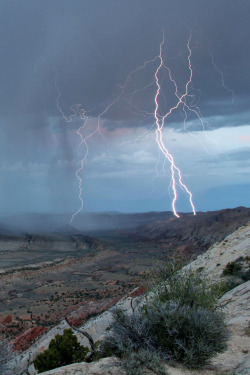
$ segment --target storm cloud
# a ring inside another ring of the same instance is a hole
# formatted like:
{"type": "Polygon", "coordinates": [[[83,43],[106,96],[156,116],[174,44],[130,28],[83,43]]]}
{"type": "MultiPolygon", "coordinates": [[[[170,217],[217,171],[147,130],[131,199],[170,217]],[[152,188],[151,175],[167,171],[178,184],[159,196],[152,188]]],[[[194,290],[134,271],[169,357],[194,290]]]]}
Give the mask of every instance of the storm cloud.
{"type": "MultiPolygon", "coordinates": [[[[42,113],[50,115],[57,114],[55,104],[56,94],[54,81],[56,68],[58,73],[58,85],[62,93],[62,104],[67,108],[74,103],[79,103],[96,115],[104,105],[114,98],[119,92],[118,83],[123,84],[129,72],[158,54],[163,28],[166,36],[166,52],[170,58],[182,53],[181,58],[173,59],[179,82],[183,83],[186,74],[184,64],[186,43],[191,29],[193,41],[194,86],[203,91],[202,100],[207,103],[213,99],[230,99],[230,93],[223,89],[219,72],[212,66],[211,59],[212,54],[217,67],[222,70],[226,84],[233,91],[239,103],[249,92],[249,49],[248,45],[249,25],[248,18],[250,7],[249,1],[222,0],[218,2],[203,0],[182,1],[160,0],[135,0],[118,1],[114,0],[70,1],[61,0],[49,1],[14,1],[1,3],[0,28],[3,39],[0,47],[1,55],[1,113],[34,114],[42,113]]],[[[128,114],[125,109],[120,114],[123,120],[128,114]]],[[[218,108],[210,108],[210,111],[218,111],[218,108]]],[[[142,79],[134,75],[135,81],[142,79]]],[[[121,119],[117,112],[114,117],[121,119]]]]}
{"type": "MultiPolygon", "coordinates": [[[[86,111],[89,121],[84,131],[87,136],[97,125],[96,118],[104,111],[101,121],[102,134],[88,141],[90,148],[82,173],[87,210],[106,209],[128,210],[167,209],[171,206],[161,203],[170,181],[166,167],[166,180],[159,176],[159,154],[154,142],[154,98],[156,90],[154,73],[159,61],[155,60],[132,75],[124,91],[122,88],[129,74],[159,54],[159,48],[164,32],[165,40],[163,55],[182,92],[189,76],[187,42],[191,34],[193,78],[190,94],[197,96],[193,103],[198,105],[203,116],[207,138],[201,132],[203,125],[192,112],[188,114],[186,127],[183,131],[183,112],[177,111],[169,119],[164,137],[171,142],[169,146],[195,193],[215,188],[217,178],[208,177],[211,171],[208,167],[206,178],[202,169],[205,164],[212,167],[217,161],[224,185],[232,185],[233,175],[238,173],[240,161],[242,165],[240,184],[246,185],[248,169],[245,162],[249,151],[250,54],[249,41],[249,24],[250,4],[248,0],[237,1],[233,0],[174,0],[39,0],[1,1],[0,10],[0,81],[0,166],[2,185],[0,198],[4,212],[40,211],[71,211],[78,207],[78,183],[75,173],[86,150],[75,132],[83,123],[78,116],[69,125],[62,116],[57,105],[60,98],[60,107],[66,116],[72,115],[71,106],[79,103],[86,111]],[[227,145],[226,149],[215,151],[211,138],[217,142],[217,137],[227,145]],[[235,151],[234,139],[237,133],[242,138],[235,151]],[[224,152],[231,154],[231,172],[224,152]],[[118,98],[114,105],[104,110],[118,98]]],[[[164,96],[160,97],[162,113],[175,103],[174,87],[165,73],[161,77],[164,96]]],[[[250,204],[245,193],[242,204],[250,204]]],[[[185,204],[179,208],[187,209],[185,204]]]]}

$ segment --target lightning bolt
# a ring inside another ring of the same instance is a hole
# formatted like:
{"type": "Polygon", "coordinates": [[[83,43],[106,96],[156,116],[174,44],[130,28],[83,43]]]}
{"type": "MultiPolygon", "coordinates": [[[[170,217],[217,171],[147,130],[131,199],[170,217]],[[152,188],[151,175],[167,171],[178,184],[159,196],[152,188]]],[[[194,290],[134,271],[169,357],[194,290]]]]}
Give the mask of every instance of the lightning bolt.
{"type": "Polygon", "coordinates": [[[81,106],[81,104],[75,104],[70,107],[71,115],[66,116],[60,104],[61,93],[58,87],[57,82],[57,72],[56,70],[55,79],[55,86],[58,96],[57,94],[56,104],[59,111],[64,119],[68,123],[72,123],[73,119],[79,117],[82,122],[81,126],[76,130],[76,134],[80,137],[79,149],[84,143],[85,147],[85,152],[80,162],[80,167],[76,170],[75,174],[78,181],[79,194],[78,195],[80,203],[80,207],[76,212],[72,214],[70,221],[71,224],[75,217],[75,216],[82,211],[83,207],[83,199],[82,194],[83,190],[82,179],[80,175],[84,168],[84,165],[88,155],[89,147],[87,141],[87,137],[85,138],[83,137],[82,132],[86,125],[88,120],[85,110],[81,106]]]}
{"type": "MultiPolygon", "coordinates": [[[[57,72],[56,70],[55,79],[55,87],[57,92],[57,96],[56,103],[58,109],[64,119],[67,123],[71,123],[75,118],[79,118],[82,122],[81,126],[76,130],[76,134],[80,137],[79,149],[84,143],[85,147],[85,151],[83,156],[80,162],[80,168],[76,169],[75,175],[78,181],[79,194],[78,195],[80,202],[80,206],[78,210],[72,214],[70,221],[71,224],[74,219],[83,209],[84,203],[82,193],[83,195],[83,182],[81,177],[81,173],[84,169],[85,162],[86,162],[89,151],[89,147],[88,140],[92,137],[97,133],[101,134],[103,136],[101,132],[101,119],[109,110],[112,107],[119,101],[125,90],[125,86],[121,88],[120,94],[110,103],[106,106],[102,112],[95,118],[96,125],[92,131],[87,136],[83,137],[83,132],[88,122],[89,118],[86,114],[87,113],[85,109],[83,109],[81,104],[75,104],[70,107],[71,115],[66,116],[60,104],[61,93],[58,87],[57,82],[57,72]]],[[[130,76],[126,79],[129,80],[130,76]]]]}
{"type": "MultiPolygon", "coordinates": [[[[56,101],[57,107],[62,116],[67,123],[71,123],[76,118],[81,119],[81,125],[75,132],[80,138],[79,148],[85,145],[85,150],[78,169],[75,174],[78,181],[80,206],[78,210],[72,214],[70,222],[83,210],[84,203],[83,198],[83,184],[81,175],[88,156],[89,150],[88,140],[97,133],[104,136],[101,132],[101,120],[114,105],[122,98],[127,100],[131,112],[142,117],[142,123],[147,120],[153,119],[150,134],[154,134],[156,142],[160,152],[164,158],[164,166],[167,160],[170,163],[171,177],[170,187],[172,191],[172,208],[174,215],[178,218],[180,217],[176,209],[176,203],[178,198],[177,187],[179,186],[187,195],[194,215],[196,215],[192,194],[184,182],[180,169],[176,164],[173,156],[170,152],[165,143],[163,136],[163,131],[170,116],[179,109],[183,111],[184,125],[184,130],[192,135],[200,141],[200,139],[196,137],[188,130],[186,124],[189,112],[195,115],[200,122],[203,130],[206,134],[206,128],[210,125],[203,117],[197,103],[195,91],[200,91],[192,87],[193,72],[192,67],[192,50],[190,46],[191,42],[191,32],[186,45],[187,49],[187,65],[189,74],[181,93],[173,75],[163,56],[163,49],[165,42],[165,37],[163,31],[163,37],[159,47],[159,53],[152,59],[147,61],[129,73],[123,85],[118,85],[120,92],[101,112],[97,117],[87,115],[94,112],[92,110],[88,112],[79,104],[75,104],[70,107],[71,114],[66,116],[60,104],[61,93],[57,85],[57,73],[55,79],[55,87],[58,95],[56,101]],[[153,71],[153,78],[146,86],[125,94],[135,74],[146,68],[149,64],[157,64],[153,71]],[[150,112],[137,107],[134,103],[135,96],[146,89],[150,89],[155,85],[156,91],[153,97],[154,109],[150,112]],[[163,98],[166,105],[166,99],[163,92],[162,83],[166,78],[173,87],[173,93],[176,99],[176,104],[171,107],[164,115],[160,114],[160,108],[159,99],[163,98]],[[84,131],[90,119],[95,123],[94,128],[88,135],[84,136],[84,131]],[[160,74],[164,74],[164,78],[160,79],[160,74]]],[[[211,57],[213,66],[221,77],[222,86],[231,93],[233,99],[233,93],[225,84],[223,74],[215,64],[213,57],[211,57]]],[[[138,141],[143,136],[149,134],[149,129],[139,136],[138,141]]]]}
{"type": "Polygon", "coordinates": [[[224,75],[222,71],[219,69],[214,60],[214,56],[212,55],[211,51],[209,51],[212,63],[213,66],[220,76],[221,78],[222,87],[229,93],[230,93],[232,100],[232,104],[234,104],[235,99],[233,90],[228,87],[225,83],[224,75]]]}
{"type": "MultiPolygon", "coordinates": [[[[127,77],[124,84],[119,86],[121,90],[119,95],[110,103],[105,108],[96,118],[96,126],[92,132],[84,138],[83,131],[89,119],[85,111],[81,106],[81,104],[75,104],[70,107],[71,115],[66,116],[60,104],[61,93],[57,85],[57,73],[55,79],[55,87],[58,95],[56,101],[57,107],[62,116],[67,123],[71,123],[74,118],[80,118],[82,124],[75,133],[80,137],[79,149],[84,143],[85,147],[85,152],[80,162],[80,168],[78,168],[75,174],[78,181],[80,207],[76,212],[72,214],[70,224],[78,214],[82,211],[84,203],[82,193],[83,195],[83,185],[81,176],[89,151],[88,139],[95,135],[98,131],[100,134],[101,122],[102,118],[120,99],[123,95],[134,74],[145,68],[149,64],[156,62],[158,58],[160,62],[154,74],[154,80],[149,83],[146,87],[151,87],[155,81],[157,88],[156,94],[154,99],[155,105],[155,109],[153,113],[141,110],[134,106],[133,109],[144,116],[149,116],[154,115],[156,127],[156,141],[160,150],[168,161],[169,161],[171,166],[173,198],[172,205],[173,212],[176,217],[180,217],[179,216],[176,210],[177,193],[176,184],[176,173],[177,175],[179,185],[185,190],[188,195],[194,216],[196,213],[192,198],[192,194],[182,180],[181,172],[175,163],[173,156],[166,147],[163,138],[162,130],[164,127],[167,117],[182,104],[190,110],[197,112],[198,117],[201,119],[198,112],[187,105],[185,99],[188,95],[188,87],[192,80],[191,55],[191,50],[189,46],[190,40],[188,42],[188,46],[189,54],[188,58],[190,74],[189,80],[186,84],[186,90],[184,94],[179,97],[177,85],[171,74],[170,70],[164,63],[162,55],[162,48],[164,44],[164,35],[163,40],[160,44],[160,53],[152,59],[146,62],[141,66],[132,71],[127,77]],[[178,99],[177,104],[168,111],[164,116],[160,116],[158,112],[159,108],[158,100],[161,90],[160,81],[158,75],[160,71],[164,67],[167,69],[170,80],[175,86],[175,94],[178,99]]],[[[130,104],[132,99],[135,94],[145,89],[146,88],[135,90],[130,96],[130,104]]]]}
{"type": "Polygon", "coordinates": [[[189,86],[192,81],[192,75],[193,75],[191,63],[191,55],[190,42],[191,36],[189,39],[187,47],[189,52],[188,59],[190,75],[188,80],[185,86],[185,93],[179,96],[178,92],[178,88],[176,83],[171,74],[170,70],[164,63],[162,55],[162,49],[165,42],[165,38],[163,33],[163,39],[160,45],[160,51],[158,57],[160,61],[154,75],[157,88],[156,94],[154,99],[155,105],[154,115],[156,127],[156,141],[158,145],[160,150],[170,163],[171,166],[173,199],[172,202],[172,209],[175,216],[179,218],[179,216],[176,210],[177,193],[176,184],[177,186],[176,177],[180,185],[186,192],[188,194],[191,207],[194,215],[196,215],[196,213],[192,198],[192,194],[182,180],[181,170],[176,166],[173,155],[169,151],[166,146],[163,139],[163,135],[162,131],[164,127],[166,119],[182,104],[185,106],[187,105],[185,99],[188,94],[188,90],[189,86]],[[169,109],[169,111],[162,116],[159,115],[159,104],[158,100],[161,92],[161,87],[159,79],[159,73],[163,66],[167,68],[171,82],[174,83],[175,89],[175,95],[177,96],[178,100],[177,104],[169,109]]]}

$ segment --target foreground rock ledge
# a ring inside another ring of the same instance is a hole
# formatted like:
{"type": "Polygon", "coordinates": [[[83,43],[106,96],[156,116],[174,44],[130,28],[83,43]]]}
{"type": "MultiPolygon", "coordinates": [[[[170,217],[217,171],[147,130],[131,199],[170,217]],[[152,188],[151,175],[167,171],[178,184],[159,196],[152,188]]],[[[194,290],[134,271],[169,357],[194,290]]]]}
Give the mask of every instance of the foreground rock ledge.
{"type": "Polygon", "coordinates": [[[121,363],[117,358],[111,357],[113,358],[105,358],[97,362],[94,362],[89,364],[84,362],[70,365],[66,366],[56,369],[41,373],[43,374],[50,375],[107,375],[125,375],[125,373],[121,367],[121,363]]]}
{"type": "MultiPolygon", "coordinates": [[[[43,375],[126,375],[124,370],[122,369],[120,360],[114,357],[109,357],[111,358],[106,358],[94,363],[89,364],[85,363],[80,363],[66,366],[56,369],[41,373],[43,375]]],[[[174,367],[167,365],[165,367],[169,374],[170,375],[221,375],[217,371],[209,370],[189,370],[179,365],[176,367],[174,367]]],[[[148,370],[145,370],[145,375],[154,375],[156,374],[148,370]]]]}

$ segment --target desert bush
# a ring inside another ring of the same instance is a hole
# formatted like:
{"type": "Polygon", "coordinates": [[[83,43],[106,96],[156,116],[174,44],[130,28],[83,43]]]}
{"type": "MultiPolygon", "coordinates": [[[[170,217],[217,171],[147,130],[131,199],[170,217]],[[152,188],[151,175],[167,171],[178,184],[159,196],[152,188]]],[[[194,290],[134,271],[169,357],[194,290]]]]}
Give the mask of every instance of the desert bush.
{"type": "MultiPolygon", "coordinates": [[[[239,263],[240,260],[247,261],[248,257],[242,258],[242,257],[233,262],[231,262],[227,264],[223,271],[221,276],[223,277],[226,276],[231,276],[231,279],[236,279],[235,284],[239,285],[245,282],[250,280],[250,272],[249,265],[244,267],[243,267],[242,263],[239,263]]],[[[229,281],[230,283],[230,278],[229,281]]]]}
{"type": "Polygon", "coordinates": [[[241,274],[241,277],[244,282],[249,281],[250,279],[250,269],[247,270],[241,274]]]}
{"type": "Polygon", "coordinates": [[[172,301],[164,303],[159,303],[147,309],[147,319],[152,323],[152,335],[154,334],[157,345],[156,349],[164,352],[174,359],[183,363],[188,367],[201,367],[211,358],[217,353],[223,352],[226,348],[226,344],[228,337],[228,333],[224,321],[223,316],[220,312],[199,306],[192,306],[183,304],[179,301],[172,301]]]}
{"type": "Polygon", "coordinates": [[[245,334],[248,336],[250,336],[250,320],[248,323],[248,327],[245,328],[245,334]]]}
{"type": "Polygon", "coordinates": [[[158,264],[151,274],[148,285],[149,292],[149,296],[153,301],[158,300],[163,303],[168,301],[177,300],[182,305],[190,305],[198,307],[198,306],[210,309],[214,309],[216,306],[221,295],[220,289],[219,289],[217,284],[212,284],[210,280],[203,275],[202,275],[197,271],[193,271],[189,266],[181,270],[178,263],[169,262],[165,264],[158,264]]]}
{"type": "Polygon", "coordinates": [[[59,367],[73,363],[83,361],[87,354],[89,350],[88,348],[83,346],[78,342],[76,337],[71,329],[65,329],[63,335],[57,334],[54,339],[51,340],[48,349],[42,353],[38,355],[34,361],[34,366],[38,373],[53,369],[59,367]]]}
{"type": "Polygon", "coordinates": [[[168,373],[164,368],[161,357],[156,353],[145,349],[141,349],[137,352],[131,352],[126,355],[123,362],[122,366],[125,370],[128,375],[145,375],[145,369],[147,369],[154,373],[158,375],[167,375],[168,373]]]}
{"type": "Polygon", "coordinates": [[[189,367],[200,367],[207,363],[207,361],[217,353],[223,352],[226,348],[226,344],[228,337],[228,332],[224,323],[223,315],[220,312],[208,310],[207,308],[184,305],[177,301],[170,301],[163,303],[160,302],[142,309],[131,315],[126,314],[119,310],[114,313],[114,318],[112,326],[112,334],[108,336],[102,345],[101,349],[104,356],[113,354],[122,358],[129,353],[144,350],[156,353],[164,360],[172,358],[183,363],[189,367]]]}
{"type": "Polygon", "coordinates": [[[241,284],[243,284],[242,283],[241,279],[230,278],[228,279],[218,283],[217,285],[220,292],[220,297],[221,297],[226,293],[235,288],[241,284]]]}
{"type": "Polygon", "coordinates": [[[151,322],[147,319],[145,314],[142,309],[129,315],[120,309],[116,309],[113,313],[112,327],[112,334],[108,335],[105,340],[101,343],[100,348],[100,352],[103,357],[113,355],[118,355],[116,356],[121,357],[125,354],[142,349],[152,349],[152,350],[156,347],[155,338],[152,334],[152,327],[151,322]]]}
{"type": "Polygon", "coordinates": [[[179,272],[173,264],[169,264],[166,269],[154,276],[150,285],[147,301],[144,306],[129,314],[117,309],[113,315],[113,320],[111,328],[111,333],[105,340],[101,346],[104,355],[112,353],[126,359],[133,352],[134,360],[140,363],[137,354],[142,351],[155,353],[164,360],[172,358],[183,363],[189,367],[202,367],[212,357],[217,353],[223,352],[226,348],[226,344],[228,337],[228,331],[225,325],[222,313],[215,308],[219,297],[217,289],[198,274],[187,268],[183,271],[179,272]]]}
{"type": "Polygon", "coordinates": [[[238,275],[242,269],[242,264],[235,261],[236,262],[230,262],[226,265],[224,269],[223,268],[222,276],[234,275],[238,275]]]}

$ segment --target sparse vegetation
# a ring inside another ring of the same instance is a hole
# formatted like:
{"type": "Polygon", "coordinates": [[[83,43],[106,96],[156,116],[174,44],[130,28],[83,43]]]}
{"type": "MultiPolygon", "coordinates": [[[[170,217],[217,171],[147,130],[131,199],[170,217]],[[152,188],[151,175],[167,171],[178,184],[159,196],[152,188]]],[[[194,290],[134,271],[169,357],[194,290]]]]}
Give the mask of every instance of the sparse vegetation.
{"type": "Polygon", "coordinates": [[[141,349],[140,351],[134,352],[129,353],[124,359],[122,366],[128,375],[144,375],[145,373],[144,369],[147,369],[158,375],[167,375],[168,373],[164,368],[161,357],[155,352],[148,350],[141,349]]]}
{"type": "Polygon", "coordinates": [[[57,334],[54,339],[51,340],[48,349],[42,353],[38,355],[34,361],[34,366],[38,373],[53,369],[57,367],[63,366],[69,364],[83,361],[87,354],[89,349],[79,344],[76,337],[71,329],[65,329],[63,335],[57,334]]]}
{"type": "Polygon", "coordinates": [[[215,309],[216,306],[221,294],[217,284],[212,284],[210,280],[198,272],[193,271],[188,266],[183,269],[181,263],[170,262],[165,264],[157,264],[149,276],[148,285],[148,293],[150,301],[159,301],[163,303],[168,301],[177,300],[183,305],[190,305],[207,308],[211,310],[215,309]]]}
{"type": "Polygon", "coordinates": [[[222,273],[222,277],[227,277],[227,281],[225,282],[229,285],[229,290],[241,284],[250,280],[250,275],[249,258],[247,255],[245,258],[241,257],[234,261],[227,264],[222,273]]]}
{"type": "Polygon", "coordinates": [[[250,269],[247,270],[241,274],[241,277],[244,282],[249,281],[250,279],[250,269]]]}
{"type": "Polygon", "coordinates": [[[241,284],[240,279],[236,280],[233,278],[229,278],[228,280],[224,280],[217,284],[218,290],[220,291],[220,295],[221,297],[226,293],[241,284]]]}
{"type": "Polygon", "coordinates": [[[246,335],[250,337],[250,322],[248,322],[248,327],[246,327],[245,332],[246,335]]]}
{"type": "Polygon", "coordinates": [[[238,275],[242,269],[242,264],[236,261],[232,262],[229,262],[225,267],[223,271],[222,276],[234,275],[238,275]]]}
{"type": "Polygon", "coordinates": [[[165,360],[172,358],[192,368],[202,367],[212,357],[217,353],[223,352],[227,346],[228,333],[222,313],[216,307],[220,292],[206,280],[197,273],[188,268],[180,272],[172,262],[164,267],[159,267],[151,275],[146,303],[129,315],[121,310],[116,310],[113,315],[113,321],[110,334],[102,344],[100,348],[104,356],[112,354],[121,357],[128,375],[141,375],[141,366],[149,367],[140,359],[142,353],[150,352],[165,360]],[[134,366],[132,371],[128,358],[133,359],[134,366]]]}

